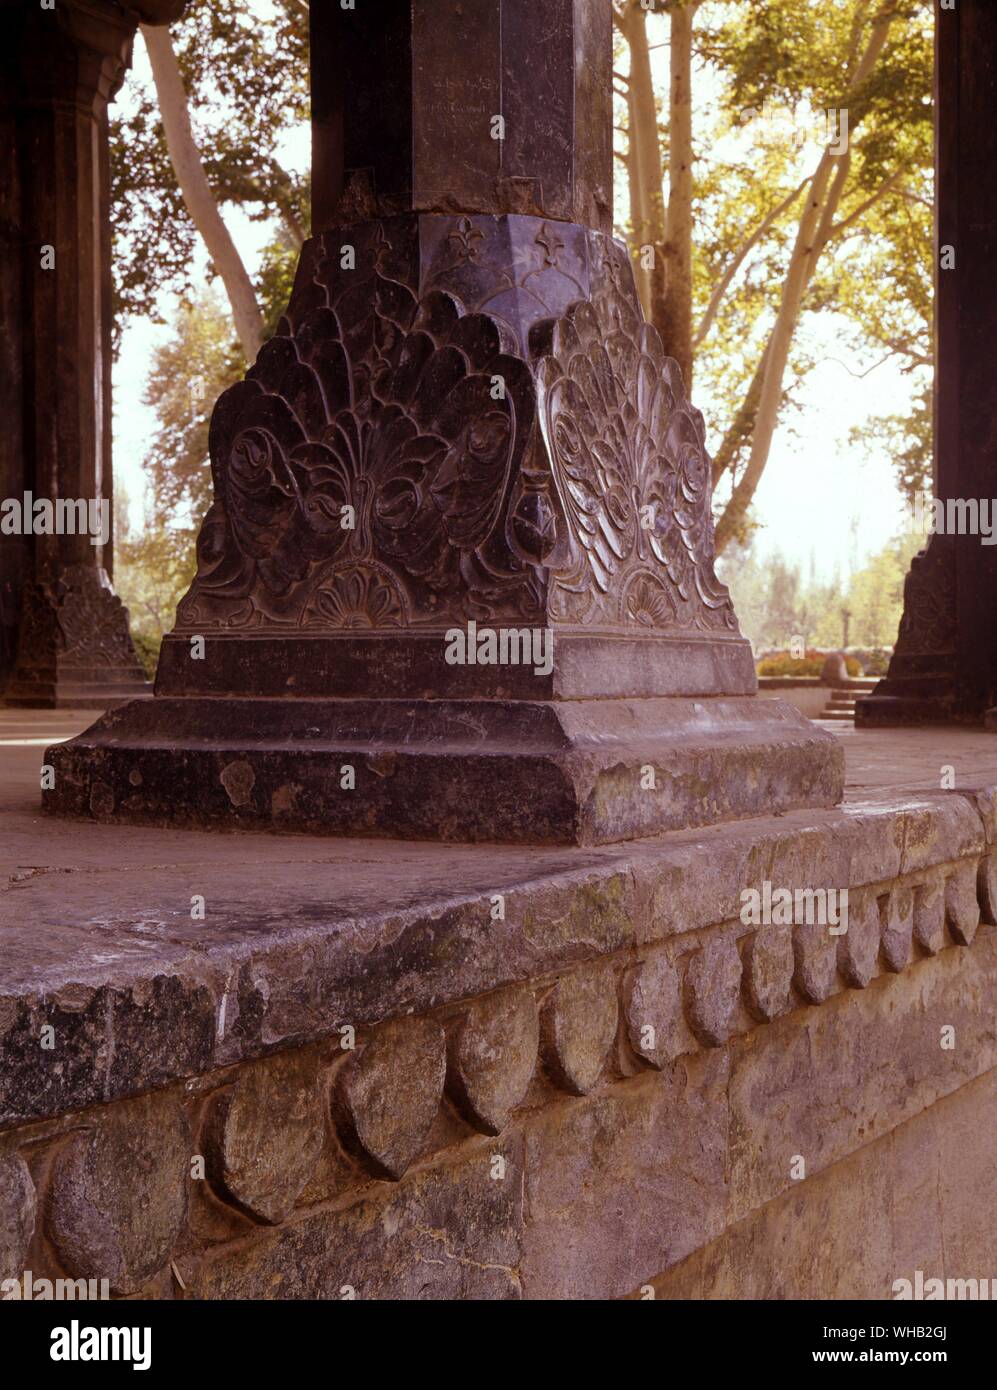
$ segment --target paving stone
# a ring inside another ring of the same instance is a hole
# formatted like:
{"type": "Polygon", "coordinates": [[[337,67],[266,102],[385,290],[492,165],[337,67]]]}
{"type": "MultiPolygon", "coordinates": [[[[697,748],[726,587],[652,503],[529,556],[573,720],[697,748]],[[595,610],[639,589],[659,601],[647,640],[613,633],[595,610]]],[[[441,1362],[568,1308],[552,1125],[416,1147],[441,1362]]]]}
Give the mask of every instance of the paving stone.
{"type": "Polygon", "coordinates": [[[728,937],[714,939],[691,955],[685,975],[685,998],[688,1021],[697,1038],[708,1047],[721,1046],[730,1035],[740,991],[742,969],[741,960],[734,940],[728,937]]]}
{"type": "Polygon", "coordinates": [[[835,988],[837,968],[837,943],[839,938],[832,935],[827,925],[818,923],[808,924],[804,923],[793,926],[793,943],[795,964],[794,983],[802,998],[809,1004],[820,1004],[830,997],[835,988]]]}
{"type": "Polygon", "coordinates": [[[625,984],[625,1017],[629,1042],[635,1053],[655,1067],[660,1068],[681,1053],[695,1050],[696,1045],[683,1015],[681,977],[674,963],[663,951],[659,950],[652,953],[629,972],[625,984]]]}
{"type": "Polygon", "coordinates": [[[981,857],[978,873],[978,893],[983,921],[990,925],[997,925],[997,851],[992,850],[981,857]]]}
{"type": "Polygon", "coordinates": [[[957,943],[964,945],[972,944],[980,922],[980,906],[977,896],[977,872],[974,863],[958,865],[948,874],[945,887],[945,905],[947,925],[957,943]]]}
{"type": "Polygon", "coordinates": [[[869,892],[850,895],[847,931],[837,938],[837,963],[842,976],[849,985],[855,988],[865,988],[877,974],[880,945],[880,925],[879,908],[875,895],[869,892]]]}
{"type": "Polygon", "coordinates": [[[904,970],[910,960],[914,921],[914,892],[908,885],[902,884],[896,886],[880,900],[882,957],[888,969],[897,972],[904,970]]]}
{"type": "Polygon", "coordinates": [[[914,904],[913,935],[918,944],[931,955],[937,954],[945,945],[945,894],[943,877],[934,873],[930,879],[914,887],[914,904]]]}
{"type": "Polygon", "coordinates": [[[222,1194],[260,1221],[277,1224],[289,1214],[312,1173],[322,1147],[325,1132],[323,1087],[319,1062],[313,1050],[293,1050],[243,1066],[233,1084],[215,1098],[208,1130],[209,1174],[222,1194]]]}
{"type": "Polygon", "coordinates": [[[36,1198],[34,1186],[27,1166],[17,1154],[0,1156],[0,1283],[8,1279],[19,1278],[24,1272],[28,1246],[34,1230],[36,1215],[36,1198]]]}
{"type": "Polygon", "coordinates": [[[744,948],[744,990],[747,1007],[753,1018],[766,1023],[784,1012],[791,1006],[791,986],[794,969],[794,958],[791,929],[786,925],[763,927],[749,937],[744,948]]]}
{"type": "Polygon", "coordinates": [[[76,1277],[108,1279],[113,1290],[129,1294],[165,1265],[187,1215],[187,1185],[192,1159],[191,1138],[179,1096],[173,1092],[154,1092],[133,1100],[123,1101],[95,1112],[84,1133],[71,1135],[55,1157],[48,1213],[49,1232],[65,1265],[76,1277]]]}

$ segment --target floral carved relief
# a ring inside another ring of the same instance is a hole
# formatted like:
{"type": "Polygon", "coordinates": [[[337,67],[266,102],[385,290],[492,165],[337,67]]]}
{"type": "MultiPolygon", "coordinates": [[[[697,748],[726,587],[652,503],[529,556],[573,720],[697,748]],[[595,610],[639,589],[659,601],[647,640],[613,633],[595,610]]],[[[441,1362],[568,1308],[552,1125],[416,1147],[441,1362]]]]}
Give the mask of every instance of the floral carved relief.
{"type": "MultiPolygon", "coordinates": [[[[400,260],[379,226],[365,269],[346,271],[327,253],[297,287],[287,317],[248,375],[219,399],[210,428],[215,497],[198,538],[198,574],[178,613],[178,630],[330,632],[352,629],[433,628],[452,621],[537,622],[662,630],[737,630],[729,597],[713,575],[709,477],[702,418],[686,401],[678,370],[615,276],[600,275],[594,298],[574,301],[560,317],[534,324],[527,355],[504,319],[468,307],[435,276],[422,295],[398,271],[400,260]]],[[[550,275],[562,244],[556,232],[543,223],[536,244],[550,275]]],[[[451,239],[468,256],[479,254],[475,227],[456,218],[451,239]]]]}

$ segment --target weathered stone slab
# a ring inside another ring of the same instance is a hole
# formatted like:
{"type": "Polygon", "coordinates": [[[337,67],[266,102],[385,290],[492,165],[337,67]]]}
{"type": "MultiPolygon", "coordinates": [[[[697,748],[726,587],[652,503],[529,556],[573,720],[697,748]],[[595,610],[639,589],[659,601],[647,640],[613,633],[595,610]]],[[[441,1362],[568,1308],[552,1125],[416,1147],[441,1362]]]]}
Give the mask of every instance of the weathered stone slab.
{"type": "MultiPolygon", "coordinates": [[[[764,885],[868,887],[881,896],[893,891],[883,869],[899,871],[907,802],[788,814],[587,851],[389,845],[294,839],[246,841],[131,829],[121,832],[118,866],[102,861],[80,830],[65,825],[67,865],[61,871],[29,869],[31,850],[15,838],[10,887],[0,895],[0,937],[4,964],[0,990],[0,1127],[119,1097],[274,1051],[328,1037],[345,1024],[359,1028],[561,973],[569,966],[738,921],[744,892],[764,885]],[[207,917],[191,917],[191,903],[202,894],[207,917]],[[257,892],[258,864],[265,864],[267,896],[257,892]],[[45,1027],[53,1027],[54,1049],[40,1047],[45,1027]],[[213,856],[210,876],[204,867],[207,843],[213,856]],[[125,1044],[108,1050],[109,1035],[125,1044]]],[[[943,863],[915,871],[907,885],[927,933],[923,887],[949,879],[955,866],[948,856],[968,842],[938,834],[933,841],[943,863]]],[[[823,988],[847,985],[847,940],[838,955],[825,947],[823,988]]],[[[965,898],[977,861],[972,854],[963,867],[959,901],[965,898]]],[[[915,803],[922,826],[936,803],[915,803]]],[[[937,826],[953,824],[940,812],[937,826]]]]}

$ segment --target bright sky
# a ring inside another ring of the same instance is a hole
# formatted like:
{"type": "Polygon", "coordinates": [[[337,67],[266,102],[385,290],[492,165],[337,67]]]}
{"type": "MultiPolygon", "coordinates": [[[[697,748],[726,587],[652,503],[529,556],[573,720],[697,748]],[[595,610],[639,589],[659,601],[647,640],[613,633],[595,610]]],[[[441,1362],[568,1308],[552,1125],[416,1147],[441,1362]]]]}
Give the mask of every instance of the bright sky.
{"type": "MultiPolygon", "coordinates": [[[[762,555],[775,548],[826,580],[838,571],[843,577],[896,533],[899,496],[887,457],[871,457],[848,444],[849,431],[872,415],[902,412],[910,406],[912,385],[892,363],[879,366],[859,380],[837,357],[833,322],[824,329],[822,360],[802,388],[803,412],[795,419],[795,436],[779,430],[755,500],[755,515],[760,524],[755,546],[762,555]]],[[[167,336],[167,328],[137,320],[126,329],[114,376],[115,474],[130,495],[133,521],[140,522],[145,485],[142,459],[156,423],[152,410],[141,403],[154,347],[167,336]]],[[[229,206],[223,215],[252,275],[270,233],[265,225],[254,223],[229,206]]],[[[282,153],[285,165],[305,172],[310,158],[310,140],[306,127],[289,139],[282,153]]],[[[136,40],[133,80],[152,84],[144,46],[136,40]]],[[[653,58],[661,66],[656,76],[660,91],[667,66],[667,49],[657,49],[653,58]]],[[[195,269],[195,276],[203,279],[207,259],[201,250],[195,269]]],[[[175,305],[166,299],[160,307],[168,321],[175,305]]],[[[261,13],[269,8],[268,0],[256,0],[261,13]]],[[[127,87],[118,100],[128,102],[127,87]]],[[[697,397],[701,409],[710,404],[697,397]]]]}

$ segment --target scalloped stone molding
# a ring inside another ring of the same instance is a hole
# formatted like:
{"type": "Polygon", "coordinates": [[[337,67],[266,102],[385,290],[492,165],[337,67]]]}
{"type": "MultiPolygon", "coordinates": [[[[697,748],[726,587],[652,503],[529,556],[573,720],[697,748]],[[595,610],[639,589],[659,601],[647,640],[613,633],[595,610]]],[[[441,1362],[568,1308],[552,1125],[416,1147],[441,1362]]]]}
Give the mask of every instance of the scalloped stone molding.
{"type": "MultiPolygon", "coordinates": [[[[253,1230],[286,1228],[290,1237],[302,1221],[320,1220],[326,1201],[373,1200],[371,1186],[403,1184],[410,1170],[446,1181],[448,1166],[478,1152],[473,1136],[523,1136],[558,1123],[564,1107],[639,1097],[655,1075],[666,1091],[681,1072],[708,1104],[719,1058],[757,1032],[756,1057],[767,1032],[781,1023],[795,1036],[836,1001],[856,999],[873,984],[939,965],[977,940],[981,920],[993,927],[997,852],[989,847],[954,860],[928,862],[894,879],[859,885],[850,892],[848,932],[835,938],[825,928],[747,927],[735,919],[627,948],[421,1016],[399,1017],[357,1032],[351,1048],[341,1034],[197,1077],[193,1081],[0,1134],[0,1253],[4,1270],[49,1267],[54,1249],[59,1271],[80,1278],[107,1278],[116,1293],[156,1290],[156,1296],[176,1296],[170,1266],[181,1260],[186,1285],[205,1260],[220,1279],[220,1264],[253,1230]],[[205,1182],[190,1181],[197,1155],[205,1155],[205,1182]],[[50,1246],[38,1246],[34,1228],[41,1212],[50,1246]]],[[[491,1159],[521,1161],[503,1147],[491,1159]]]]}

